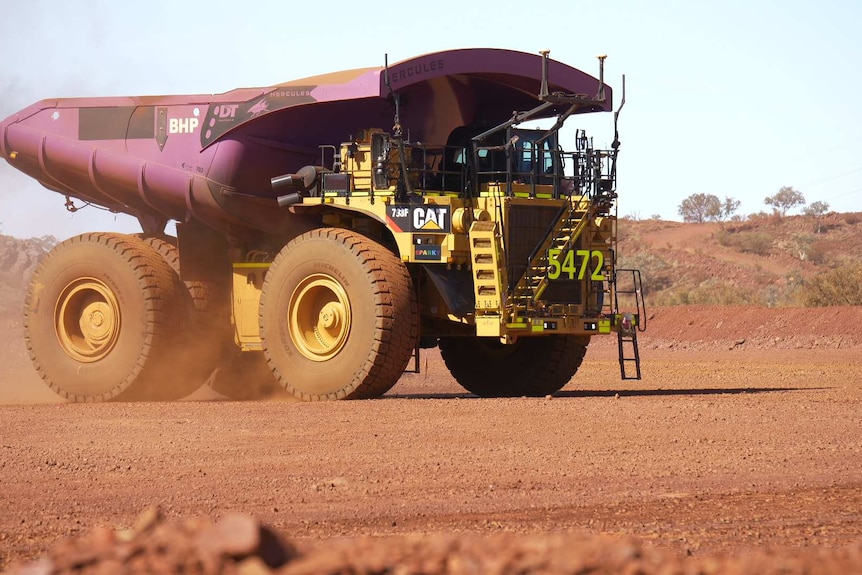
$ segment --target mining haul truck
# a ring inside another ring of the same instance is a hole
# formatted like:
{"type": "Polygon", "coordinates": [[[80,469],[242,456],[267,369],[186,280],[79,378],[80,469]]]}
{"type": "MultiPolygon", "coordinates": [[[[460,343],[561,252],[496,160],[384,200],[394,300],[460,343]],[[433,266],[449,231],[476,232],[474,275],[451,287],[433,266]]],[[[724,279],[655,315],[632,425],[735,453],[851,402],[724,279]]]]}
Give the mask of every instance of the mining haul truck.
{"type": "Polygon", "coordinates": [[[385,394],[407,370],[419,370],[421,349],[436,347],[457,383],[478,396],[543,396],[557,392],[575,376],[592,337],[616,334],[623,379],[641,378],[636,333],[645,327],[639,272],[617,269],[616,116],[599,57],[599,79],[541,54],[493,49],[465,49],[432,53],[389,65],[331,73],[264,88],[234,90],[220,95],[52,99],[37,102],[0,122],[0,150],[5,161],[65,198],[66,209],[94,206],[137,217],[143,234],[86,233],[61,242],[46,255],[35,272],[25,300],[25,341],[37,372],[56,393],[72,401],[167,400],[183,397],[222,372],[227,395],[247,398],[265,379],[303,400],[371,398],[385,394]],[[613,111],[614,143],[599,150],[582,130],[574,130],[566,152],[560,129],[570,116],[613,111]]]}

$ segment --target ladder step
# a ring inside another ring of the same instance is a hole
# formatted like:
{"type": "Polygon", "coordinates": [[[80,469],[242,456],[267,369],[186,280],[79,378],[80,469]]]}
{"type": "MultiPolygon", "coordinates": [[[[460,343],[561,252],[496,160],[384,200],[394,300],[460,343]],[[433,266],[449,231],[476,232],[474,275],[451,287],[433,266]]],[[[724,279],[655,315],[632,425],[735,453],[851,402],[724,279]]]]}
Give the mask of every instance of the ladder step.
{"type": "Polygon", "coordinates": [[[634,331],[629,334],[618,331],[618,344],[620,371],[622,380],[641,380],[641,375],[640,362],[636,331],[634,331]],[[634,374],[630,374],[630,368],[634,368],[634,374]]]}

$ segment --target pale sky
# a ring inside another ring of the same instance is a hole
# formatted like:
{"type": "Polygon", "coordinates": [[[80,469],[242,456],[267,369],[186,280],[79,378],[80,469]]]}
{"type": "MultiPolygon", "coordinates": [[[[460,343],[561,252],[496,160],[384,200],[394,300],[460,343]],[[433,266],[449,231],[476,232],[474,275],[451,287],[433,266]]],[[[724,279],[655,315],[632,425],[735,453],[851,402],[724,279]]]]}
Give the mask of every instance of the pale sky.
{"type": "MultiPolygon", "coordinates": [[[[381,65],[387,52],[391,62],[438,50],[469,47],[494,47],[532,52],[550,48],[553,58],[597,76],[596,54],[607,54],[606,79],[620,99],[620,76],[626,73],[627,101],[620,117],[619,213],[642,218],[680,219],[676,209],[685,197],[698,192],[742,200],[740,215],[770,210],[762,201],[787,184],[803,193],[808,203],[824,201],[836,212],[862,212],[862,113],[858,104],[862,86],[862,41],[857,30],[862,18],[862,3],[855,0],[733,0],[718,2],[609,0],[605,2],[497,0],[478,2],[442,0],[431,2],[314,2],[176,0],[0,0],[0,119],[40,99],[59,97],[218,93],[239,87],[259,87],[330,71],[381,65]]],[[[89,208],[72,215],[64,210],[64,199],[0,161],[0,233],[21,237],[52,235],[62,239],[87,231],[140,231],[134,219],[89,208]]],[[[569,120],[567,127],[586,127],[598,145],[612,141],[612,114],[569,120]]]]}

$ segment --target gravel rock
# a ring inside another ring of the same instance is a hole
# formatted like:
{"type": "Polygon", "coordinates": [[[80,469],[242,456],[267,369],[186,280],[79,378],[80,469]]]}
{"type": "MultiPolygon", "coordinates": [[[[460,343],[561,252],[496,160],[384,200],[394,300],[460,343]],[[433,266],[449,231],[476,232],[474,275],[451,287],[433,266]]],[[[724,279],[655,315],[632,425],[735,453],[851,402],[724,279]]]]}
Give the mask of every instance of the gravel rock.
{"type": "Polygon", "coordinates": [[[155,575],[181,573],[208,575],[225,574],[257,575],[271,573],[296,555],[293,547],[252,517],[240,514],[227,515],[214,523],[204,519],[191,519],[184,522],[168,521],[157,507],[149,507],[140,514],[133,529],[119,532],[99,526],[82,537],[62,539],[51,549],[46,557],[25,565],[12,566],[9,573],[16,575],[61,575],[74,574],[113,575],[147,573],[155,575]]]}
{"type": "Polygon", "coordinates": [[[725,556],[679,557],[664,549],[653,548],[633,538],[567,533],[520,535],[506,533],[489,536],[440,534],[377,538],[363,537],[308,543],[301,554],[294,546],[249,515],[231,514],[214,523],[205,520],[167,521],[157,509],[149,508],[141,514],[134,530],[122,533],[99,527],[79,538],[60,541],[45,558],[23,565],[12,566],[9,575],[123,574],[286,575],[392,574],[397,575],[492,575],[635,574],[642,575],[731,574],[809,574],[858,573],[862,568],[862,540],[846,548],[818,550],[814,553],[755,551],[737,557],[725,556]]]}

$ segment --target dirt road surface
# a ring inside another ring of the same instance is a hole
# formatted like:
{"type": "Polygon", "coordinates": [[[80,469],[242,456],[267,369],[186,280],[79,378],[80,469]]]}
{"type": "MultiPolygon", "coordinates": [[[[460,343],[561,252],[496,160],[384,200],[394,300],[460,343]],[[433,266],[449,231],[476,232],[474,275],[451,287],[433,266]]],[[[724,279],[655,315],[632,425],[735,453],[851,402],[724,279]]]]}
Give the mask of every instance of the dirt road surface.
{"type": "Polygon", "coordinates": [[[205,390],[183,403],[63,404],[45,390],[29,368],[16,321],[8,320],[0,375],[0,568],[41,555],[65,536],[80,536],[98,526],[127,529],[147,506],[158,505],[167,519],[217,518],[233,512],[247,513],[299,544],[325,549],[339,537],[423,535],[429,537],[515,536],[551,540],[562,535],[627,537],[672,557],[736,556],[763,548],[802,557],[848,548],[862,549],[862,319],[862,309],[772,310],[737,308],[665,308],[651,312],[649,330],[640,338],[644,379],[620,382],[615,341],[594,342],[579,374],[554,398],[478,399],[457,387],[433,349],[423,356],[423,374],[408,374],[381,400],[311,404],[277,400],[254,402],[215,401],[205,390]]]}

